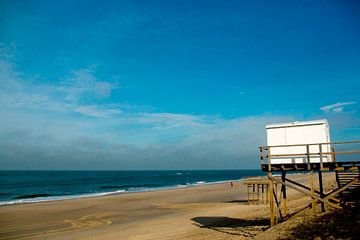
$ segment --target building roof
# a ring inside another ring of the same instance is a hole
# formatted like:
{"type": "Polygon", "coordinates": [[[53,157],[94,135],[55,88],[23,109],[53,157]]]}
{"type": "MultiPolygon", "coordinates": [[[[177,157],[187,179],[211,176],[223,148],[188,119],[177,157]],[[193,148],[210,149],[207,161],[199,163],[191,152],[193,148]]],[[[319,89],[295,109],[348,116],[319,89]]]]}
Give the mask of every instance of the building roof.
{"type": "Polygon", "coordinates": [[[286,123],[282,123],[270,124],[266,125],[266,129],[275,128],[291,127],[298,126],[314,125],[318,125],[325,124],[327,127],[328,125],[328,121],[325,119],[318,119],[320,120],[302,121],[298,121],[286,123]]]}

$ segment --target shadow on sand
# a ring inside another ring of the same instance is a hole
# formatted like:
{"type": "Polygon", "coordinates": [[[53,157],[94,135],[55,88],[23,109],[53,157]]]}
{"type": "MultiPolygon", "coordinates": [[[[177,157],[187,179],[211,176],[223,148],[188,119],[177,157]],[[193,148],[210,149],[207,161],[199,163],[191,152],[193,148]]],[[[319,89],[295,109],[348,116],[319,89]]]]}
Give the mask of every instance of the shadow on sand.
{"type": "Polygon", "coordinates": [[[228,234],[244,236],[245,237],[253,237],[258,234],[266,230],[268,227],[269,219],[255,219],[251,220],[231,218],[227,217],[219,216],[209,216],[207,217],[196,217],[191,219],[195,225],[201,228],[205,228],[209,229],[228,234]]]}

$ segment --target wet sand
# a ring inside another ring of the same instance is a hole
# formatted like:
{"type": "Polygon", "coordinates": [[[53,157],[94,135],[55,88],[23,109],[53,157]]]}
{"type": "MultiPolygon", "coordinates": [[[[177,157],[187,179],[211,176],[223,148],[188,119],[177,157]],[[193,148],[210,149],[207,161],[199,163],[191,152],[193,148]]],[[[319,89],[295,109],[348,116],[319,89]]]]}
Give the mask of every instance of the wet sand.
{"type": "MultiPolygon", "coordinates": [[[[228,183],[224,183],[150,192],[118,194],[109,196],[47,202],[0,206],[0,239],[246,239],[253,238],[267,229],[269,210],[267,205],[248,205],[246,189],[242,181],[235,181],[233,187],[228,183]]],[[[289,200],[288,205],[291,212],[303,206],[310,201],[309,198],[293,191],[288,190],[289,200]]],[[[289,178],[305,183],[309,178],[305,175],[294,175],[289,178]]],[[[326,175],[325,185],[329,190],[334,182],[333,175],[326,175]]]]}

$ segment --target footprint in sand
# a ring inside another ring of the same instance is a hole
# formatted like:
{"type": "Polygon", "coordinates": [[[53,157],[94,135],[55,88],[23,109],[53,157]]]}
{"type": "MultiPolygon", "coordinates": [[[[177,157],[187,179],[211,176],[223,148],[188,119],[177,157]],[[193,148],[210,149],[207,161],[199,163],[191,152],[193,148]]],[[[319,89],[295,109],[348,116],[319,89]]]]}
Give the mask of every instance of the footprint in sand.
{"type": "Polygon", "coordinates": [[[88,215],[84,216],[79,219],[71,220],[65,220],[65,222],[71,224],[70,229],[75,230],[85,228],[93,228],[105,225],[109,225],[113,222],[110,220],[104,218],[109,216],[110,215],[102,214],[91,214],[93,215],[88,215]]]}
{"type": "Polygon", "coordinates": [[[30,226],[24,230],[34,229],[34,233],[21,232],[20,230],[16,236],[12,236],[5,239],[27,239],[40,238],[40,239],[49,237],[57,234],[71,232],[83,229],[95,228],[112,224],[112,221],[104,218],[111,216],[108,214],[94,214],[90,215],[86,215],[78,219],[66,220],[61,223],[53,224],[49,226],[30,226]],[[44,230],[45,227],[48,230],[44,230]]]}

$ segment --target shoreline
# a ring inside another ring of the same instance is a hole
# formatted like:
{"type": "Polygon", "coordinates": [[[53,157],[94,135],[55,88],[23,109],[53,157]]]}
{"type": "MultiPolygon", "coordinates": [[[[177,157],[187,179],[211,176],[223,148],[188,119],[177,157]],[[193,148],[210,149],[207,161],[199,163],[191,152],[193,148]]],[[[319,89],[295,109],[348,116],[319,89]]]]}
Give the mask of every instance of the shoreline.
{"type": "MultiPolygon", "coordinates": [[[[128,191],[124,189],[119,189],[114,191],[106,192],[86,193],[82,194],[66,195],[61,195],[46,197],[42,198],[42,197],[23,199],[15,199],[7,201],[0,201],[0,207],[4,206],[13,205],[26,204],[39,203],[50,202],[71,200],[80,199],[95,198],[107,196],[129,194],[147,192],[151,192],[171,190],[176,189],[189,188],[199,186],[211,185],[218,184],[243,181],[250,178],[266,178],[266,176],[252,176],[250,177],[246,177],[239,179],[226,180],[211,182],[199,181],[195,183],[185,185],[169,186],[155,188],[151,188],[140,190],[128,191]]],[[[288,175],[301,175],[304,173],[299,173],[293,172],[295,173],[288,173],[288,175]]],[[[273,176],[282,176],[277,174],[273,174],[273,176]]]]}
{"type": "MultiPolygon", "coordinates": [[[[86,193],[82,194],[74,195],[62,195],[50,197],[45,197],[49,199],[43,199],[41,197],[25,199],[16,199],[8,201],[0,201],[0,207],[4,206],[13,205],[30,204],[35,203],[54,202],[80,199],[95,198],[107,196],[119,195],[128,194],[133,194],[147,192],[152,192],[172,190],[195,187],[200,186],[212,185],[228,183],[233,182],[240,182],[245,180],[249,178],[243,178],[241,179],[231,180],[227,180],[212,182],[208,182],[200,181],[196,183],[185,185],[172,186],[168,186],[156,188],[150,188],[142,190],[134,191],[128,191],[121,189],[109,192],[86,193]],[[50,199],[51,198],[60,198],[58,199],[50,199]]],[[[255,176],[251,178],[259,177],[263,177],[261,176],[255,176]]]]}
{"type": "Polygon", "coordinates": [[[116,194],[134,193],[152,191],[160,191],[170,189],[184,188],[206,184],[214,184],[232,181],[237,181],[252,176],[263,176],[263,171],[254,169],[236,170],[231,171],[223,170],[179,170],[147,171],[61,171],[0,171],[0,179],[6,184],[0,187],[0,206],[18,204],[53,201],[104,196],[116,194]],[[51,172],[55,172],[54,178],[51,172]],[[47,178],[51,179],[48,183],[47,178]],[[82,172],[77,174],[76,172],[82,172]]]}

